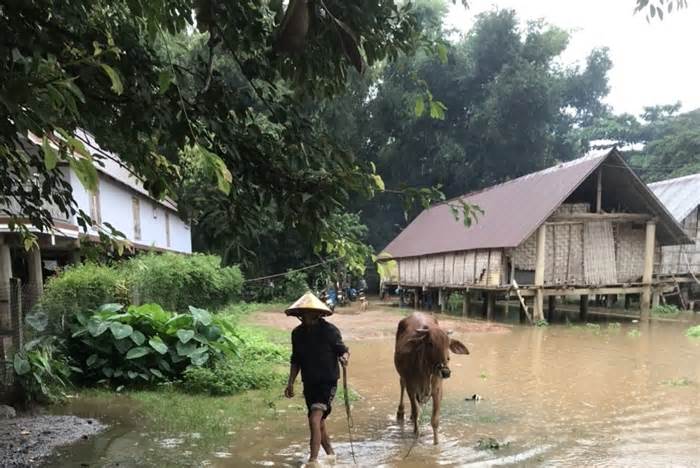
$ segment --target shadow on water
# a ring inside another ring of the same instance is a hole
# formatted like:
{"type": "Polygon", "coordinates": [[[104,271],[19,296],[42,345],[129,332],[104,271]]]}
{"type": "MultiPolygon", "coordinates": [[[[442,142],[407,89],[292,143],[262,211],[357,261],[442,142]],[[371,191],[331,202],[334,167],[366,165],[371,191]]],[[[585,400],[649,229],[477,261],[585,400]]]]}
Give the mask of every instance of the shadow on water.
{"type": "MultiPolygon", "coordinates": [[[[440,430],[441,444],[433,447],[428,413],[421,418],[422,434],[408,458],[403,459],[414,441],[410,424],[397,424],[395,416],[399,390],[393,363],[393,340],[385,339],[352,342],[351,384],[363,398],[353,403],[355,453],[360,466],[504,466],[513,465],[558,466],[699,466],[700,460],[700,341],[684,337],[685,324],[672,323],[636,324],[596,324],[592,325],[535,327],[515,327],[508,333],[475,333],[457,336],[470,347],[471,356],[452,356],[453,377],[446,381],[440,430]],[[484,396],[482,401],[464,401],[474,393],[484,396]],[[483,441],[497,441],[498,449],[483,441]]],[[[109,408],[89,408],[76,401],[72,411],[114,423],[110,431],[65,450],[48,464],[56,466],[77,466],[81,463],[103,466],[301,466],[307,453],[307,430],[303,411],[289,410],[275,419],[257,422],[215,441],[200,440],[194,434],[168,434],[146,425],[140,415],[117,399],[109,408]]],[[[338,455],[334,466],[346,466],[352,461],[342,402],[337,402],[328,423],[338,455]]]]}

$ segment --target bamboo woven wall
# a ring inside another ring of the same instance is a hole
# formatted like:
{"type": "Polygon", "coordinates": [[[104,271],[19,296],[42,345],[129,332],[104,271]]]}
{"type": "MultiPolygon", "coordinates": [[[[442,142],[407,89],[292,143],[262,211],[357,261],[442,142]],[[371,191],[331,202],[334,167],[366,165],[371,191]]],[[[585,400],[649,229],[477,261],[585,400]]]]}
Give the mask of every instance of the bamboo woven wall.
{"type": "Polygon", "coordinates": [[[503,264],[503,256],[501,250],[480,250],[482,251],[459,252],[403,259],[398,259],[399,269],[399,283],[405,285],[414,285],[443,287],[486,286],[497,286],[502,284],[503,264]]]}
{"type": "Polygon", "coordinates": [[[700,274],[700,207],[698,207],[685,218],[681,224],[684,230],[690,239],[695,241],[694,244],[675,246],[663,246],[662,251],[660,264],[657,268],[658,273],[667,275],[674,274],[678,274],[682,275],[691,272],[695,274],[700,274]]]}

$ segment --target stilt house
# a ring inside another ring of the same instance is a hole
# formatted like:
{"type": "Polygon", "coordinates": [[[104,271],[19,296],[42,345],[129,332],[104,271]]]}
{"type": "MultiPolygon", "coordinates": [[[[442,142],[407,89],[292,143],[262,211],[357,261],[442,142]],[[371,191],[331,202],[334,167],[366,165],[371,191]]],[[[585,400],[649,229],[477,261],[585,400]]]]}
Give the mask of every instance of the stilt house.
{"type": "Polygon", "coordinates": [[[516,293],[523,304],[532,297],[533,320],[543,319],[543,297],[578,296],[587,304],[588,295],[641,294],[642,317],[647,315],[654,295],[658,295],[672,286],[654,275],[654,266],[661,260],[661,247],[689,243],[688,236],[665,207],[629,167],[615,148],[565,163],[460,197],[465,202],[479,206],[485,212],[468,228],[454,216],[452,208],[459,198],[427,208],[403,230],[382,252],[382,261],[396,261],[396,267],[383,283],[416,290],[417,299],[419,290],[464,291],[464,309],[468,308],[470,291],[486,292],[489,309],[493,308],[497,295],[516,293]]]}

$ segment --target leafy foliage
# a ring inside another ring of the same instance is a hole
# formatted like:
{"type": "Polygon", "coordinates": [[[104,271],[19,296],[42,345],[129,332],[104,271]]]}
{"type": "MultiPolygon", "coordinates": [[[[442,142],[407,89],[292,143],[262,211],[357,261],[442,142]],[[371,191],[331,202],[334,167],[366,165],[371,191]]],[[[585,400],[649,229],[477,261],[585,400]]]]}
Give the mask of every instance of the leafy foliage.
{"type": "Polygon", "coordinates": [[[287,348],[269,341],[263,333],[252,328],[246,327],[237,327],[237,335],[241,343],[237,349],[237,355],[231,359],[215,361],[211,366],[203,367],[190,367],[185,371],[182,385],[185,390],[195,393],[207,393],[213,395],[232,395],[246,390],[263,389],[282,385],[284,381],[284,375],[279,368],[281,364],[287,364],[289,357],[289,352],[287,348]]]}
{"type": "Polygon", "coordinates": [[[137,304],[152,303],[160,304],[167,310],[186,311],[189,306],[216,308],[239,299],[243,282],[243,277],[238,266],[222,267],[220,258],[212,255],[195,254],[186,256],[170,253],[163,254],[148,254],[135,257],[127,262],[123,268],[132,302],[137,304]]]}
{"type": "Polygon", "coordinates": [[[588,128],[583,130],[584,138],[594,140],[594,146],[605,147],[615,145],[622,146],[627,161],[643,179],[649,182],[688,175],[700,172],[700,108],[680,115],[680,103],[648,107],[637,117],[629,114],[615,115],[607,114],[598,119],[588,128]]]}
{"type": "MultiPolygon", "coordinates": [[[[96,310],[101,304],[117,302],[125,303],[128,299],[128,293],[125,278],[122,271],[116,267],[91,263],[84,263],[80,265],[69,267],[50,279],[47,283],[42,297],[34,315],[29,316],[27,320],[49,321],[49,330],[56,331],[61,329],[65,320],[83,310],[96,310]]],[[[42,331],[46,328],[46,324],[34,326],[38,330],[42,331]]]]}
{"type": "Polygon", "coordinates": [[[67,358],[59,352],[58,338],[50,336],[33,339],[24,345],[22,350],[15,354],[13,360],[13,367],[19,383],[23,390],[23,394],[27,400],[43,402],[54,402],[62,399],[65,395],[64,391],[70,384],[71,367],[67,358]]]}
{"type": "Polygon", "coordinates": [[[659,305],[655,307],[651,311],[653,315],[664,316],[675,316],[681,313],[677,306],[671,305],[659,305]]]}
{"type": "Polygon", "coordinates": [[[696,338],[700,338],[700,325],[696,325],[691,327],[686,330],[686,335],[689,337],[696,338]]]}
{"type": "Polygon", "coordinates": [[[47,282],[44,294],[34,313],[27,318],[43,325],[34,327],[43,331],[48,326],[50,331],[60,333],[66,321],[87,310],[95,310],[104,303],[141,304],[152,302],[162,304],[169,310],[186,311],[190,305],[202,307],[217,308],[240,298],[243,278],[237,266],[222,268],[218,257],[210,255],[145,254],[111,266],[88,263],[70,267],[53,277],[47,282]]]}
{"type": "Polygon", "coordinates": [[[275,278],[265,281],[265,280],[253,282],[246,286],[245,291],[247,300],[258,302],[289,302],[297,299],[310,289],[306,272],[290,272],[279,278],[275,278]]]}
{"type": "Polygon", "coordinates": [[[95,313],[78,313],[70,325],[71,335],[68,345],[68,353],[82,370],[83,383],[107,382],[114,384],[143,384],[173,380],[179,378],[188,366],[201,366],[212,360],[235,355],[237,345],[233,327],[226,321],[213,316],[207,310],[191,307],[188,313],[173,313],[165,311],[157,304],[131,306],[124,311],[120,304],[105,304],[95,313]]]}

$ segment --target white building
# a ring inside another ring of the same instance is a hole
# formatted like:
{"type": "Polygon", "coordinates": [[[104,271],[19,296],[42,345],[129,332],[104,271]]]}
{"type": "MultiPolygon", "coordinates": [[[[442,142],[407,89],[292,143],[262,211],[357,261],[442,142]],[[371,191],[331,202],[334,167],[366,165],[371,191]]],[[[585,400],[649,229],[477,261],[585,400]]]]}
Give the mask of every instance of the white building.
{"type": "MultiPolygon", "coordinates": [[[[124,235],[135,251],[168,251],[191,254],[191,236],[189,224],[179,217],[175,204],[170,199],[158,200],[150,196],[140,180],[136,177],[122,164],[117,156],[101,149],[90,135],[78,132],[77,136],[91,153],[100,155],[105,167],[95,164],[99,177],[98,188],[93,194],[87,190],[67,163],[58,167],[72,187],[73,196],[79,209],[90,215],[97,224],[109,223],[124,235]]],[[[90,227],[86,233],[78,225],[76,216],[69,216],[54,207],[50,207],[56,230],[53,234],[37,232],[39,247],[28,252],[21,246],[19,236],[9,229],[9,217],[0,214],[0,330],[3,322],[3,303],[7,309],[6,293],[9,289],[10,278],[19,278],[24,286],[32,289],[35,299],[43,290],[43,279],[58,268],[79,261],[81,244],[99,240],[98,232],[95,227],[90,227]]],[[[41,144],[41,139],[29,136],[34,143],[41,144]]]]}

